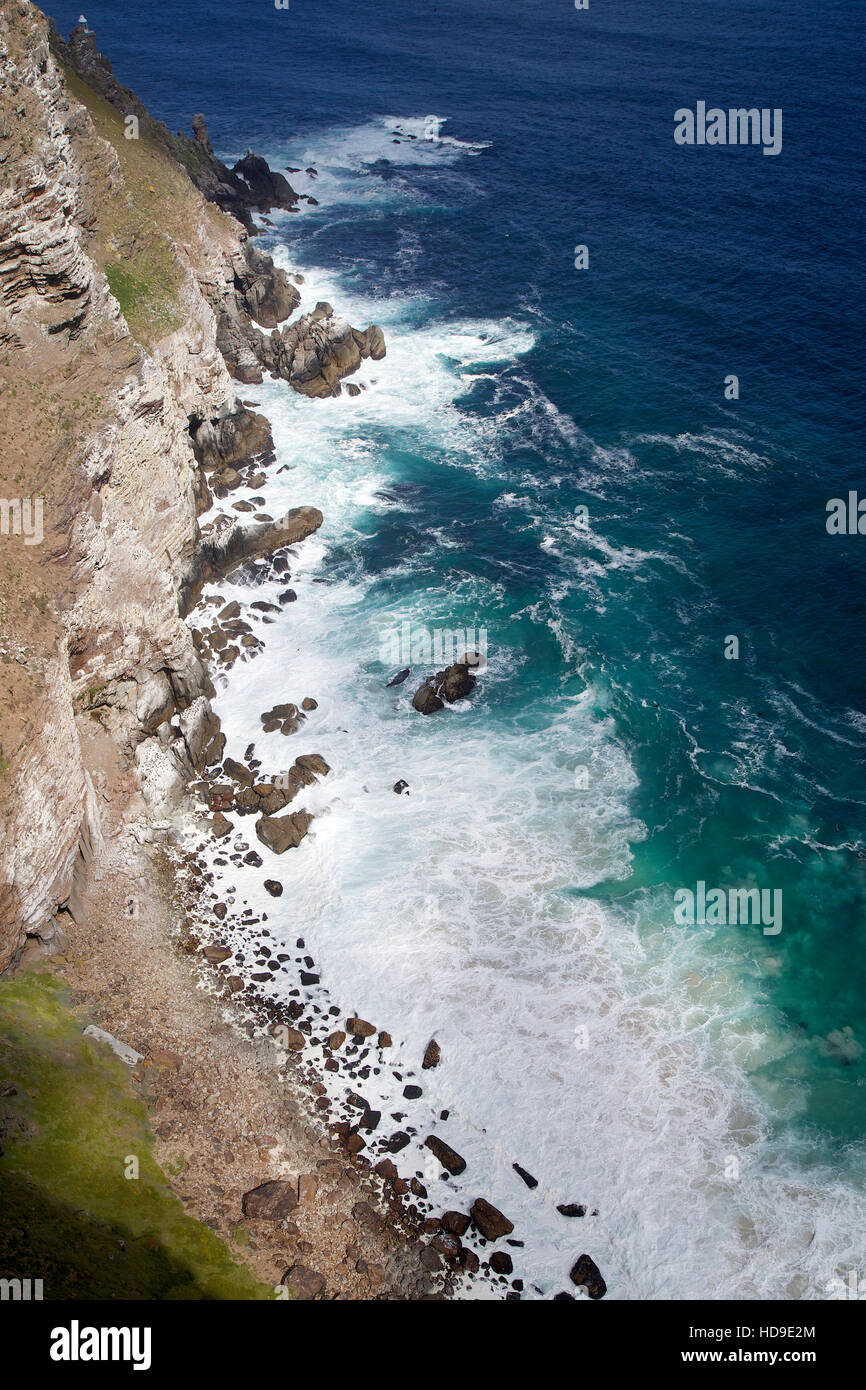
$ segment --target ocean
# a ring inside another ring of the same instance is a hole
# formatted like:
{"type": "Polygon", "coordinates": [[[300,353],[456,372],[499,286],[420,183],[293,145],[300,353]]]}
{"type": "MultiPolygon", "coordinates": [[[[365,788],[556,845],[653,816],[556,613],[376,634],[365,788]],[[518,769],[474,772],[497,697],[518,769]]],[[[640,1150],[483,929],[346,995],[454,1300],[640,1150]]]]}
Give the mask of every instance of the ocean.
{"type": "MultiPolygon", "coordinates": [[[[297,598],[268,630],[264,655],[235,667],[215,703],[236,758],[252,740],[267,765],[287,754],[283,738],[261,733],[260,713],[279,700],[319,701],[290,753],[320,751],[334,769],[304,803],[318,815],[304,847],[278,861],[284,898],[268,899],[254,869],[232,878],[287,942],[302,933],[331,999],[393,1033],[396,1065],[416,1067],[430,1035],[442,1045],[442,1065],[422,1077],[431,1116],[449,1110],[438,1132],[470,1161],[465,1177],[442,1183],[437,1164],[423,1170],[434,1201],[488,1196],[516,1222],[525,1297],[553,1296],[585,1248],[618,1299],[826,1298],[842,1273],[865,1275],[866,965],[864,954],[865,537],[827,532],[827,502],[866,488],[863,465],[862,284],[863,14],[841,0],[732,0],[723,7],[689,0],[595,0],[582,12],[562,0],[331,5],[242,3],[223,9],[192,0],[184,6],[88,4],[87,17],[118,76],[173,130],[203,111],[217,152],[230,163],[252,146],[289,177],[319,204],[272,216],[261,244],[303,280],[302,310],[327,299],[356,326],[382,323],[389,355],[357,373],[361,396],[309,402],[278,381],[239,389],[271,418],[279,458],[264,492],[270,513],[303,503],[321,507],[326,521],[291,570],[297,598]],[[697,105],[782,110],[784,148],[676,145],[673,113],[697,105]],[[410,708],[436,633],[441,644],[485,641],[487,664],[470,699],[426,720],[410,708]],[[781,892],[781,926],[676,921],[675,894],[698,887],[781,892]],[[517,1161],[540,1180],[531,1192],[511,1167],[517,1161]],[[561,1217],[561,1203],[584,1204],[583,1219],[561,1217]],[[413,678],[385,689],[404,664],[413,678]]],[[[80,7],[54,3],[48,11],[68,33],[80,7]]],[[[370,1078],[371,1095],[390,1096],[385,1074],[370,1078]]]]}

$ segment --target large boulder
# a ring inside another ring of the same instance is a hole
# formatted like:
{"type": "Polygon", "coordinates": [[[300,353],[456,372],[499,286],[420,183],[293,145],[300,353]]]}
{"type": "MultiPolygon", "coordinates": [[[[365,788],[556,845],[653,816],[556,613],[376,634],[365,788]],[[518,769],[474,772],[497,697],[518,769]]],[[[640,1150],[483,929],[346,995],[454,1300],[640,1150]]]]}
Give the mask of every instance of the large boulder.
{"type": "Polygon", "coordinates": [[[273,1180],[262,1184],[243,1195],[242,1202],[242,1212],[248,1218],[276,1221],[288,1218],[298,1205],[297,1184],[281,1180],[273,1180]]]}
{"type": "Polygon", "coordinates": [[[483,1198],[478,1198],[472,1205],[470,1212],[472,1222],[484,1238],[491,1241],[500,1239],[510,1234],[514,1228],[513,1223],[488,1201],[483,1198]]]}
{"type": "Polygon", "coordinates": [[[428,680],[417,690],[413,698],[413,707],[424,715],[430,715],[443,708],[443,702],[435,692],[432,683],[428,680]]]}
{"type": "Polygon", "coordinates": [[[284,816],[264,816],[255,824],[257,838],[276,854],[281,854],[290,848],[297,847],[307,833],[314,816],[303,810],[284,816]]]}
{"type": "Polygon", "coordinates": [[[416,692],[413,698],[413,707],[423,714],[428,715],[434,713],[442,708],[444,702],[453,703],[469,695],[477,684],[476,677],[472,674],[470,661],[466,659],[451,665],[427,679],[416,692]]]}

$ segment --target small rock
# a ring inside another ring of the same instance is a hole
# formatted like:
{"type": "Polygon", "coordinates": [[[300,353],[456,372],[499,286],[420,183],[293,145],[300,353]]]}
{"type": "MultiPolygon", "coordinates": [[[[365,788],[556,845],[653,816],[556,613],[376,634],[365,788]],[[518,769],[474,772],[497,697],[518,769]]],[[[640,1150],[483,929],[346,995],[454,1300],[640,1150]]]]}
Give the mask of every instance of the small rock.
{"type": "Polygon", "coordinates": [[[511,1257],[506,1252],[500,1251],[495,1251],[490,1258],[490,1266],[493,1271],[498,1274],[505,1275],[512,1273],[513,1269],[513,1263],[511,1257]]]}
{"type": "Polygon", "coordinates": [[[231,957],[233,953],[230,948],[223,945],[211,945],[204,948],[203,954],[211,964],[218,964],[223,962],[231,957]]]}
{"type": "Polygon", "coordinates": [[[347,1029],[353,1036],[365,1038],[373,1035],[377,1031],[374,1025],[358,1017],[347,1019],[347,1029]]]}
{"type": "Polygon", "coordinates": [[[586,1213],[586,1206],[578,1204],[565,1204],[561,1205],[557,1205],[557,1211],[566,1218],[578,1218],[583,1217],[586,1213]]]}
{"type": "Polygon", "coordinates": [[[276,898],[281,896],[283,892],[283,885],[278,881],[267,878],[264,882],[264,886],[267,892],[272,896],[276,898]]]}
{"type": "Polygon", "coordinates": [[[441,1052],[438,1044],[435,1039],[431,1039],[428,1043],[425,1051],[422,1063],[422,1069],[433,1069],[438,1065],[441,1057],[441,1052]]]}
{"type": "Polygon", "coordinates": [[[591,1299],[599,1299],[603,1297],[607,1290],[606,1284],[596,1264],[585,1252],[578,1259],[570,1272],[571,1280],[575,1285],[586,1288],[588,1294],[591,1299]]]}
{"type": "Polygon", "coordinates": [[[525,1183],[531,1189],[538,1187],[538,1181],[516,1162],[511,1165],[525,1183]]]}

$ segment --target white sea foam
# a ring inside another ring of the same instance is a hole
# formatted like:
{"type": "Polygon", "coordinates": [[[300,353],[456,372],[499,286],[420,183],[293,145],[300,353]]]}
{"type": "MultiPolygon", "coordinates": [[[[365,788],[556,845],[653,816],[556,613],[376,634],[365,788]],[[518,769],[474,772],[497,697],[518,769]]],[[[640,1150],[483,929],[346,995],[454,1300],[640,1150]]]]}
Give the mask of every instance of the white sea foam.
{"type": "MultiPolygon", "coordinates": [[[[767,1089],[758,1070],[790,1046],[763,997],[747,937],[732,946],[677,927],[665,892],[628,893],[632,846],[644,832],[629,810],[636,776],[595,691],[522,709],[506,722],[496,697],[523,660],[489,631],[489,668],[465,712],[423,720],[408,708],[414,681],[392,692],[379,659],[380,633],[397,619],[454,626],[475,622],[502,599],[492,581],[468,576],[444,585],[420,549],[394,561],[402,583],[394,592],[356,561],[382,507],[375,494],[401,481],[387,449],[404,446],[486,476],[503,469],[502,507],[523,508],[490,429],[454,407],[468,371],[517,361],[532,339],[522,324],[441,323],[417,328],[417,303],[360,301],[316,268],[305,268],[304,307],[329,298],[356,324],[375,319],[388,326],[388,358],[359,372],[364,394],[311,403],[270,382],[254,391],[273,423],[279,461],[264,490],[272,514],[303,501],[323,508],[323,530],[298,549],[290,581],[299,596],[266,631],[266,654],[236,667],[217,703],[234,757],[252,740],[267,772],[281,769],[300,752],[319,751],[334,771],[302,798],[317,818],[302,848],[278,861],[286,894],[275,903],[261,889],[261,870],[232,870],[240,894],[289,940],[302,931],[332,998],[394,1034],[394,1060],[408,1076],[433,1033],[443,1048],[440,1068],[424,1075],[418,1138],[444,1106],[452,1113],[437,1129],[469,1161],[465,1176],[445,1183],[417,1141],[399,1157],[400,1171],[422,1171],[433,1199],[461,1207],[483,1192],[511,1217],[526,1247],[512,1253],[530,1297],[567,1287],[567,1268],[582,1249],[593,1254],[618,1298],[822,1297],[836,1272],[861,1258],[862,1194],[823,1168],[804,1170],[769,1134],[770,1114],[795,1115],[802,1101],[794,1082],[767,1089]],[[320,703],[298,735],[262,735],[259,714],[276,701],[307,696],[320,703]],[[560,1202],[580,1202],[599,1214],[569,1221],[554,1210],[560,1202]],[[517,1160],[541,1183],[530,1193],[511,1168],[517,1160]],[[602,882],[615,888],[603,905],[589,891],[602,882]],[[349,561],[324,565],[334,545],[349,561]],[[391,791],[398,777],[409,782],[409,796],[391,791]]],[[[633,569],[672,559],[666,552],[616,550],[599,533],[589,540],[607,562],[633,569]]],[[[409,1109],[387,1070],[357,1087],[388,1111],[409,1109]]],[[[224,595],[249,601],[250,591],[223,586],[224,595]]],[[[544,601],[557,622],[555,588],[544,601]]],[[[772,969],[787,968],[783,945],[772,969]]],[[[454,541],[446,527],[431,544],[454,541]]]]}

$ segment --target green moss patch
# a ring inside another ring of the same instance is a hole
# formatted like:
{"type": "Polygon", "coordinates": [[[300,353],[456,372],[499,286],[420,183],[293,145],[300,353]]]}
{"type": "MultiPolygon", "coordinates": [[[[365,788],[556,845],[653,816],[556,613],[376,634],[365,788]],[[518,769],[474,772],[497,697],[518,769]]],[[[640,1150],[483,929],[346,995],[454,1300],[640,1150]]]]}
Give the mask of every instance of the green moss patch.
{"type": "Polygon", "coordinates": [[[224,1243],[206,1226],[187,1216],[155,1159],[145,1105],[136,1093],[130,1070],[106,1047],[82,1035],[83,1023],[72,1012],[67,990],[48,974],[26,972],[0,986],[0,1278],[43,1279],[44,1299],[108,1299],[251,1300],[273,1298],[273,1291],[233,1261],[224,1243]]]}

